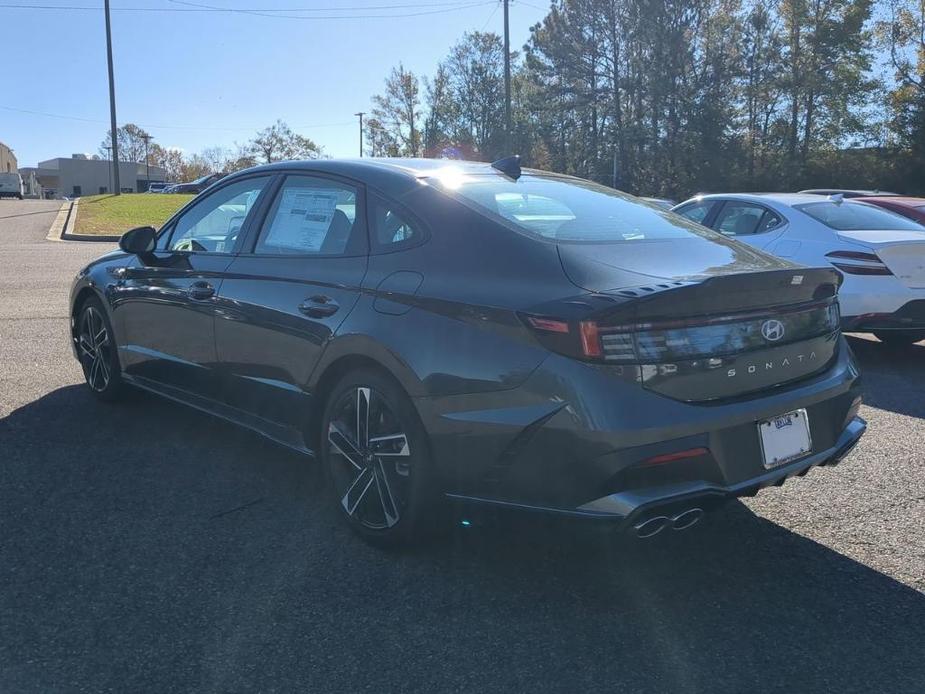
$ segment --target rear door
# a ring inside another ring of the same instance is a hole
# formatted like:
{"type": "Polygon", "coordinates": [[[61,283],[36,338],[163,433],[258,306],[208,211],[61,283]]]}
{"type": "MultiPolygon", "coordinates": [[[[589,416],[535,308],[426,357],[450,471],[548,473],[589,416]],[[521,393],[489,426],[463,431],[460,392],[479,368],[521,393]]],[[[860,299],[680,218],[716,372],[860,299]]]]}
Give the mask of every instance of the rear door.
{"type": "Polygon", "coordinates": [[[194,202],[167,225],[158,237],[158,251],[136,257],[122,270],[117,287],[115,318],[122,364],[127,374],[210,398],[217,396],[216,360],[214,321],[218,292],[241,235],[258,207],[261,194],[272,178],[265,175],[237,180],[194,202]]]}
{"type": "Polygon", "coordinates": [[[216,335],[218,354],[223,374],[223,398],[230,404],[270,422],[298,428],[306,416],[309,395],[305,387],[325,345],[356,304],[367,268],[368,246],[363,186],[341,178],[291,173],[282,182],[261,224],[252,228],[244,250],[229,267],[220,291],[216,335]]]}

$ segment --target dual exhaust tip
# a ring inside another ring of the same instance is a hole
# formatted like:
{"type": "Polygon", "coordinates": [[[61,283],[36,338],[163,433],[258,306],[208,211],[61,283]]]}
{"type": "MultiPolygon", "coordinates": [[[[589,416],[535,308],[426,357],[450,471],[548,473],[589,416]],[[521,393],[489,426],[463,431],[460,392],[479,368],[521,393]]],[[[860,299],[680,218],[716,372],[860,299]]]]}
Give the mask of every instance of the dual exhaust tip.
{"type": "Polygon", "coordinates": [[[691,508],[672,517],[666,516],[656,516],[645,519],[634,526],[635,535],[641,539],[653,537],[667,528],[679,531],[688,529],[700,521],[704,514],[703,508],[691,508]]]}

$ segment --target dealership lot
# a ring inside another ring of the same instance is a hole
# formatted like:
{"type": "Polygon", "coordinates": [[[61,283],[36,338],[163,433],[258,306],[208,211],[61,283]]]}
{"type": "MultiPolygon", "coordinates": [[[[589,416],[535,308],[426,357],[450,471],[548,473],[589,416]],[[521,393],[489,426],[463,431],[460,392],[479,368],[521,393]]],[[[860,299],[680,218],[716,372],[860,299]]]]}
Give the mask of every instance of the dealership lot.
{"type": "Polygon", "coordinates": [[[920,691],[925,672],[922,636],[925,614],[925,345],[889,351],[871,338],[851,338],[865,377],[869,433],[847,462],[730,505],[697,529],[641,544],[528,520],[462,530],[447,541],[404,555],[390,555],[364,546],[340,522],[329,506],[313,463],[198,413],[139,394],[113,408],[91,399],[67,345],[67,288],[77,268],[112,245],[51,242],[44,239],[60,203],[0,203],[0,569],[0,691],[225,691],[576,690],[594,687],[630,691],[920,691]]]}

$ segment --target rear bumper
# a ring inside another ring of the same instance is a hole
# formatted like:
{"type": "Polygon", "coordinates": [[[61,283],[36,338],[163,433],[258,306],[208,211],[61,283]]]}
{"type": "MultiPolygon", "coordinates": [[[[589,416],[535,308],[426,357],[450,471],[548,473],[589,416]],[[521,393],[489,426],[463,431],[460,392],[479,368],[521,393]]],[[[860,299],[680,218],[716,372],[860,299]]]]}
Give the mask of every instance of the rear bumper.
{"type": "Polygon", "coordinates": [[[821,464],[830,465],[844,457],[866,428],[863,421],[855,418],[860,398],[860,379],[848,347],[842,339],[835,361],[820,373],[798,382],[721,403],[689,403],[676,401],[614,377],[611,370],[551,356],[521,387],[497,393],[417,399],[425,426],[430,433],[433,456],[448,496],[456,500],[627,523],[649,508],[683,503],[691,496],[708,507],[730,497],[750,494],[821,464]],[[799,409],[807,409],[815,454],[771,470],[764,469],[756,422],[799,409]],[[649,464],[650,460],[683,451],[702,451],[685,459],[649,464]]]}
{"type": "Polygon", "coordinates": [[[894,312],[875,312],[852,316],[842,316],[842,331],[853,332],[870,332],[884,330],[908,330],[925,329],[925,299],[915,299],[904,304],[894,312]]]}
{"type": "Polygon", "coordinates": [[[781,486],[789,477],[804,476],[812,467],[837,465],[849,454],[866,431],[866,421],[856,416],[844,430],[833,447],[789,464],[769,470],[765,473],[729,486],[697,482],[614,493],[586,504],[577,509],[584,513],[617,521],[622,529],[636,525],[649,517],[682,513],[693,508],[708,510],[732,498],[755,495],[761,489],[771,486],[781,486]]]}

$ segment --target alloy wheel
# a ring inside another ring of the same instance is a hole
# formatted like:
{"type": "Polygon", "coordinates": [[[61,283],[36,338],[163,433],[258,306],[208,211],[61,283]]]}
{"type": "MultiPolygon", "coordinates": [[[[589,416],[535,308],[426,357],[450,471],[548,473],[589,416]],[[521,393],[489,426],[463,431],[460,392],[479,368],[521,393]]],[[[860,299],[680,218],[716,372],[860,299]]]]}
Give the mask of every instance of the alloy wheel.
{"type": "Polygon", "coordinates": [[[347,514],[365,527],[375,530],[389,529],[397,524],[408,500],[412,470],[410,463],[411,452],[407,436],[397,416],[381,393],[369,387],[359,386],[348,390],[337,400],[329,422],[327,436],[334,485],[341,505],[347,514]]]}
{"type": "Polygon", "coordinates": [[[78,338],[78,347],[81,361],[87,382],[91,389],[97,392],[103,392],[108,386],[111,380],[111,340],[105,323],[102,316],[95,307],[90,306],[83,313],[78,338]]]}

